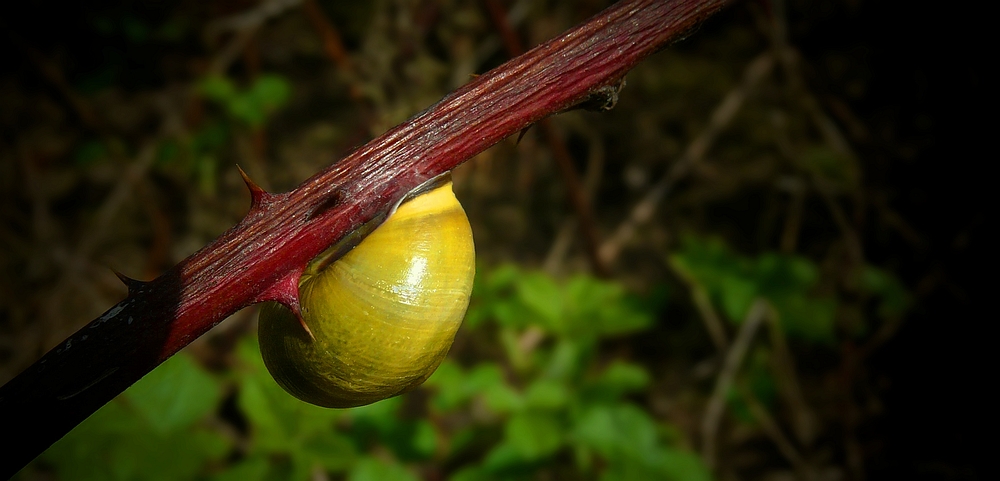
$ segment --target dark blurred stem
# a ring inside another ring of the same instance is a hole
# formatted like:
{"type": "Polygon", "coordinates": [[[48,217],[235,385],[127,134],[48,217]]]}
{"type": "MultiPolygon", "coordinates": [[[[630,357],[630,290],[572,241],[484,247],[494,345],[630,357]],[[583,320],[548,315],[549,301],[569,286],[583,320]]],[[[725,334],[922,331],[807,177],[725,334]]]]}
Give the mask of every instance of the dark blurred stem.
{"type": "Polygon", "coordinates": [[[339,33],[320,7],[316,0],[303,0],[302,6],[307,18],[314,29],[321,38],[324,51],[331,60],[341,69],[345,71],[352,70],[351,62],[339,33]]]}
{"type": "Polygon", "coordinates": [[[728,342],[724,325],[717,312],[713,306],[709,295],[707,291],[691,279],[688,283],[693,304],[695,305],[712,341],[719,353],[725,352],[728,348],[728,342]]]}
{"type": "Polygon", "coordinates": [[[347,91],[347,96],[357,106],[358,124],[366,134],[376,122],[376,115],[371,105],[366,99],[364,92],[362,79],[358,74],[345,47],[341,34],[316,0],[303,0],[302,5],[302,10],[313,29],[320,38],[323,46],[323,51],[331,62],[335,65],[342,75],[347,91]]]}
{"type": "Polygon", "coordinates": [[[361,87],[357,82],[353,80],[355,72],[353,65],[344,45],[340,34],[316,0],[303,0],[302,8],[310,24],[322,41],[323,50],[327,56],[345,76],[351,79],[348,83],[348,94],[353,101],[361,103],[364,97],[361,87]]]}
{"type": "Polygon", "coordinates": [[[360,148],[287,193],[270,194],[248,181],[253,200],[248,216],[218,238],[153,281],[143,282],[123,278],[129,289],[128,297],[70,337],[0,389],[0,432],[10,441],[0,460],[0,478],[9,477],[95,411],[189,343],[238,310],[263,300],[295,301],[290,297],[302,268],[316,255],[366,222],[384,216],[403,196],[425,181],[450,170],[494,144],[553,113],[576,105],[604,87],[614,85],[637,63],[669,42],[691,32],[693,27],[723,7],[726,0],[623,0],[574,28],[462,86],[429,108],[360,148]]]}
{"type": "Polygon", "coordinates": [[[789,203],[788,212],[780,240],[780,247],[782,252],[790,254],[794,253],[797,247],[798,240],[802,224],[806,190],[802,182],[793,181],[788,183],[789,197],[789,203]]]}
{"type": "Polygon", "coordinates": [[[792,422],[795,435],[799,442],[808,447],[812,444],[815,436],[815,416],[806,401],[801,388],[794,358],[781,325],[776,317],[771,316],[767,318],[769,330],[769,336],[772,349],[772,357],[771,366],[778,390],[789,411],[788,417],[792,422]]]}
{"type": "Polygon", "coordinates": [[[727,93],[713,111],[706,126],[688,145],[681,157],[677,159],[661,178],[633,208],[627,217],[600,247],[599,253],[604,262],[612,264],[620,254],[622,249],[638,232],[639,227],[651,220],[658,206],[680,180],[690,173],[693,167],[703,160],[717,138],[730,124],[742,107],[749,96],[753,94],[761,80],[772,71],[774,63],[773,55],[765,53],[756,57],[745,69],[742,83],[727,93]]]}
{"type": "MultiPolygon", "coordinates": [[[[538,125],[550,149],[567,189],[567,194],[578,219],[577,225],[583,239],[585,252],[595,274],[602,277],[611,277],[610,263],[604,261],[599,254],[600,238],[592,206],[579,175],[573,164],[573,160],[562,138],[549,118],[539,120],[538,125]]],[[[501,36],[508,54],[514,57],[523,53],[523,47],[518,36],[507,21],[505,12],[498,0],[487,0],[486,4],[489,14],[501,36]]]]}
{"type": "Polygon", "coordinates": [[[766,316],[770,315],[770,307],[764,299],[757,299],[750,308],[734,341],[727,352],[720,372],[717,377],[713,392],[707,404],[702,420],[701,430],[702,438],[702,457],[708,469],[714,471],[716,467],[717,441],[718,429],[724,412],[727,396],[733,385],[740,368],[756,333],[766,316]]]}
{"type": "MultiPolygon", "coordinates": [[[[790,90],[797,96],[801,108],[807,113],[829,149],[856,166],[859,162],[856,154],[837,125],[824,110],[804,79],[798,54],[789,41],[784,0],[774,0],[769,5],[773,49],[789,82],[790,90]]],[[[865,459],[856,432],[860,416],[854,398],[854,378],[857,368],[857,353],[852,340],[848,339],[842,343],[843,361],[840,379],[839,402],[843,422],[844,450],[852,480],[863,480],[865,459]]],[[[853,225],[838,201],[836,185],[821,174],[810,170],[807,176],[827,207],[834,222],[841,232],[846,253],[843,274],[844,279],[850,278],[865,264],[865,256],[857,226],[863,225],[859,218],[853,225]]],[[[847,193],[855,199],[856,211],[861,212],[860,189],[849,189],[847,193]]],[[[862,179],[853,179],[859,185],[862,179]]],[[[795,152],[785,147],[785,151],[795,152]]]]}
{"type": "Polygon", "coordinates": [[[758,423],[765,434],[775,445],[784,458],[791,464],[802,480],[809,481],[816,479],[814,470],[797,450],[792,442],[784,433],[776,420],[767,409],[756,397],[748,386],[740,383],[739,391],[746,403],[751,414],[758,423]]]}
{"type": "Polygon", "coordinates": [[[89,103],[83,96],[79,95],[66,79],[62,70],[57,63],[51,61],[0,22],[0,27],[6,34],[11,43],[15,46],[16,50],[24,56],[38,72],[39,76],[53,88],[59,95],[71,112],[80,122],[84,127],[93,132],[100,134],[105,134],[104,126],[89,103]]]}
{"type": "Polygon", "coordinates": [[[578,224],[584,243],[585,252],[595,274],[602,277],[609,277],[611,273],[610,265],[603,261],[598,254],[600,238],[593,210],[565,144],[553,125],[550,119],[542,119],[538,124],[549,145],[567,188],[571,203],[579,220],[578,224]]]}

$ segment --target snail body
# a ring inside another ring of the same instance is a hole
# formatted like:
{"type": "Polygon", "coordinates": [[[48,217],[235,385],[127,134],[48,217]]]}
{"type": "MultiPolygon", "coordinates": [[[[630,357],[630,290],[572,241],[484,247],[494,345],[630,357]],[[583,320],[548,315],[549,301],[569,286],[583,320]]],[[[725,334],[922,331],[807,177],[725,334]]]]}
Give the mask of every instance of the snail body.
{"type": "Polygon", "coordinates": [[[299,280],[300,321],[290,310],[278,304],[267,304],[261,310],[258,329],[262,356],[270,373],[284,389],[299,399],[321,406],[343,408],[363,405],[410,391],[429,377],[445,357],[468,307],[475,270],[471,228],[464,211],[452,192],[450,180],[405,202],[351,251],[331,263],[313,261],[299,280]]]}

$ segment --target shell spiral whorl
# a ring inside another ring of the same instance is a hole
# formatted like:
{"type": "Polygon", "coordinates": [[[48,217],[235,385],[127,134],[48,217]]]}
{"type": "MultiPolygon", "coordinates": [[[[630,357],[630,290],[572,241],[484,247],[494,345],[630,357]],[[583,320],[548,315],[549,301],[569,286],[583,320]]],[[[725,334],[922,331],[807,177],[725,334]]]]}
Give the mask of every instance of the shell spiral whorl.
{"type": "Polygon", "coordinates": [[[302,318],[314,337],[308,335],[292,312],[277,303],[269,303],[261,309],[258,330],[262,355],[269,372],[284,389],[301,400],[322,406],[343,408],[368,404],[409,391],[428,379],[446,355],[468,307],[475,270],[472,234],[469,222],[448,181],[401,204],[384,222],[350,252],[328,265],[314,262],[299,279],[299,294],[302,318]]]}

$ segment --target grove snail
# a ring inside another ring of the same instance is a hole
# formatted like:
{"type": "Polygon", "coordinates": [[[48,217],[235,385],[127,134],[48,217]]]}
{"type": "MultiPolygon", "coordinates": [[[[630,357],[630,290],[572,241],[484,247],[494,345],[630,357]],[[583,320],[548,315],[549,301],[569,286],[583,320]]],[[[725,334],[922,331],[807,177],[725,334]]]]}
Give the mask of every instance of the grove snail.
{"type": "Polygon", "coordinates": [[[412,390],[428,378],[446,356],[468,307],[475,270],[472,231],[465,213],[453,193],[451,180],[446,176],[408,196],[385,221],[342,257],[336,258],[346,247],[336,245],[310,263],[299,281],[299,299],[302,321],[281,304],[267,304],[260,312],[258,330],[263,361],[278,384],[295,397],[319,406],[343,408],[368,404],[412,390]]]}

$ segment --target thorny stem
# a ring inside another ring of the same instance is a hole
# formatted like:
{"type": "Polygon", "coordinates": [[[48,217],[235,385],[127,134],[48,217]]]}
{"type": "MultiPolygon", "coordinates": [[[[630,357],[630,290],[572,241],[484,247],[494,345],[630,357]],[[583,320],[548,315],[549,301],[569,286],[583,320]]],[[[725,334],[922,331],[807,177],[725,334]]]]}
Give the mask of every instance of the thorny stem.
{"type": "Polygon", "coordinates": [[[592,93],[615,84],[640,60],[691,31],[693,27],[723,7],[727,0],[623,0],[578,26],[491,71],[444,97],[441,101],[365,145],[287,193],[269,194],[250,182],[253,203],[246,217],[224,234],[150,283],[126,279],[129,296],[66,340],[0,389],[0,432],[10,441],[0,462],[0,477],[10,477],[73,427],[176,352],[236,311],[255,303],[272,299],[297,308],[297,279],[304,265],[334,242],[366,222],[383,217],[390,207],[419,184],[451,169],[508,136],[551,114],[585,101],[592,93]]]}

